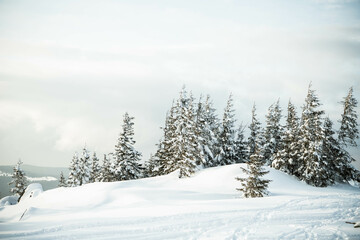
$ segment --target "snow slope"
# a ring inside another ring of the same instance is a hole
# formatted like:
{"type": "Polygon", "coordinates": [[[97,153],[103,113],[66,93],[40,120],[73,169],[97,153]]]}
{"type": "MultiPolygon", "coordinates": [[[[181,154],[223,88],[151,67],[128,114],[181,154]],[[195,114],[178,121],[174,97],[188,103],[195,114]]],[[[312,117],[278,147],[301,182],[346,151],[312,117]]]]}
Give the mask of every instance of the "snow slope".
{"type": "Polygon", "coordinates": [[[193,178],[179,179],[176,172],[166,176],[114,183],[96,183],[74,188],[59,188],[46,191],[32,198],[24,198],[19,204],[0,207],[0,238],[7,239],[166,239],[360,239],[360,229],[344,221],[356,222],[360,220],[360,189],[346,185],[341,185],[325,188],[315,188],[298,181],[294,178],[271,168],[267,177],[272,180],[269,190],[271,194],[269,197],[254,199],[243,199],[235,189],[240,184],[233,178],[244,175],[240,169],[241,164],[207,169],[198,172],[193,178]]]}

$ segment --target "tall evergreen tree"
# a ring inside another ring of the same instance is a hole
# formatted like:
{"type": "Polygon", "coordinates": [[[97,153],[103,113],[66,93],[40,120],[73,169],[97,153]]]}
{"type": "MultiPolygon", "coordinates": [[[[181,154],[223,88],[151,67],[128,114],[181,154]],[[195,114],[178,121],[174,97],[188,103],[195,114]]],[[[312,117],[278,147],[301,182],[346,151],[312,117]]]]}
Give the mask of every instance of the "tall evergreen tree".
{"type": "Polygon", "coordinates": [[[321,104],[314,90],[311,89],[311,85],[310,83],[308,90],[307,96],[305,100],[305,104],[303,108],[300,130],[300,162],[301,163],[298,170],[300,180],[302,180],[311,185],[318,187],[326,187],[328,184],[328,164],[324,158],[322,158],[323,144],[324,132],[322,122],[322,116],[325,112],[322,110],[318,110],[318,108],[321,104]]]}
{"type": "Polygon", "coordinates": [[[10,192],[19,197],[18,201],[20,201],[21,198],[25,191],[28,184],[28,182],[25,173],[21,168],[21,164],[24,163],[19,159],[17,163],[13,169],[13,173],[12,178],[13,180],[8,184],[10,185],[14,184],[14,187],[10,189],[10,192]]]}
{"type": "MultiPolygon", "coordinates": [[[[262,136],[261,138],[262,132],[261,125],[257,118],[256,111],[256,109],[255,102],[252,109],[252,118],[251,122],[249,126],[250,132],[247,143],[248,143],[248,148],[249,160],[251,155],[255,154],[256,145],[261,146],[263,145],[263,141],[262,136]]],[[[259,148],[258,151],[261,152],[263,151],[258,147],[259,148]]]]}
{"type": "Polygon", "coordinates": [[[91,163],[91,168],[89,182],[96,182],[100,180],[101,168],[101,166],[99,164],[99,160],[96,155],[96,151],[95,153],[94,151],[91,163]]]}
{"type": "Polygon", "coordinates": [[[264,165],[263,155],[262,155],[259,147],[255,139],[255,146],[254,153],[250,156],[250,160],[247,163],[247,168],[241,168],[245,174],[249,175],[247,178],[241,178],[237,177],[236,180],[240,181],[242,187],[236,190],[243,192],[244,196],[248,198],[262,197],[269,194],[267,190],[270,180],[261,178],[270,171],[265,171],[263,167],[264,165]]]}
{"type": "Polygon", "coordinates": [[[91,164],[90,154],[85,145],[83,149],[82,155],[79,160],[79,171],[78,176],[79,184],[80,186],[86,184],[90,182],[91,164]]]}
{"type": "Polygon", "coordinates": [[[216,159],[217,164],[220,165],[225,165],[232,164],[236,162],[235,149],[234,150],[235,144],[235,132],[234,125],[236,120],[234,119],[235,115],[234,114],[232,94],[230,94],[229,99],[228,98],[226,109],[225,107],[223,118],[220,132],[218,142],[219,140],[219,148],[218,153],[216,159]]]}
{"type": "Polygon", "coordinates": [[[245,140],[244,132],[245,126],[244,128],[242,124],[238,127],[236,139],[234,143],[235,144],[234,148],[235,154],[235,162],[238,163],[244,163],[248,161],[248,151],[247,144],[245,140]]]}
{"type": "Polygon", "coordinates": [[[105,153],[103,159],[103,163],[102,165],[100,174],[99,179],[100,182],[110,182],[115,181],[115,180],[112,169],[111,160],[110,162],[111,157],[107,157],[107,156],[105,153]]]}
{"type": "Polygon", "coordinates": [[[176,138],[176,127],[175,123],[177,118],[177,114],[176,107],[173,102],[172,106],[166,117],[165,125],[163,129],[163,136],[158,145],[157,143],[158,148],[152,159],[152,166],[155,171],[153,171],[152,175],[163,175],[168,174],[177,169],[176,161],[174,157],[174,149],[175,149],[174,145],[176,138]]]}
{"type": "Polygon", "coordinates": [[[209,95],[207,95],[205,102],[199,101],[196,116],[196,133],[200,147],[199,151],[200,153],[200,157],[203,161],[201,163],[197,162],[197,165],[201,165],[204,167],[209,167],[217,165],[215,160],[218,143],[219,127],[219,122],[216,115],[214,107],[209,95]]]}
{"type": "Polygon", "coordinates": [[[295,106],[294,106],[289,99],[288,106],[288,112],[285,129],[281,142],[280,150],[276,153],[274,159],[272,163],[272,167],[292,175],[295,175],[297,169],[299,164],[299,120],[296,114],[295,106]]]}
{"type": "Polygon", "coordinates": [[[70,187],[73,187],[80,186],[80,164],[79,160],[78,155],[79,154],[75,153],[70,164],[69,171],[69,176],[67,181],[67,185],[70,187]]]}
{"type": "Polygon", "coordinates": [[[279,150],[281,146],[281,137],[283,134],[283,129],[280,123],[281,117],[281,110],[279,100],[274,104],[272,104],[269,108],[268,113],[266,116],[266,127],[264,133],[265,146],[264,147],[264,158],[266,162],[266,164],[271,166],[272,162],[273,161],[275,156],[279,150]]]}
{"type": "Polygon", "coordinates": [[[115,161],[115,170],[114,174],[117,181],[127,180],[140,178],[142,174],[142,167],[139,161],[140,161],[141,153],[135,150],[134,146],[135,142],[133,138],[134,132],[133,125],[134,125],[133,121],[134,117],[130,117],[127,112],[125,113],[122,126],[123,130],[118,139],[118,143],[115,147],[115,151],[114,155],[115,161]]]}
{"type": "Polygon", "coordinates": [[[173,145],[174,152],[173,159],[175,160],[173,168],[180,170],[179,177],[188,177],[195,172],[196,164],[199,160],[201,156],[200,155],[198,145],[199,147],[198,139],[195,132],[195,121],[193,103],[193,99],[192,94],[188,98],[185,88],[183,88],[180,94],[180,98],[178,100],[176,104],[177,117],[174,123],[176,127],[175,134],[176,136],[174,140],[173,145]]]}
{"type": "Polygon", "coordinates": [[[341,125],[339,130],[338,135],[339,142],[345,146],[351,146],[355,147],[357,146],[356,141],[359,137],[359,133],[358,126],[356,109],[358,101],[354,98],[353,93],[353,88],[351,87],[348,93],[348,94],[341,103],[343,104],[343,112],[341,120],[339,121],[341,125]]]}
{"type": "Polygon", "coordinates": [[[67,185],[66,180],[62,171],[61,171],[59,179],[59,182],[58,187],[67,187],[67,185]]]}

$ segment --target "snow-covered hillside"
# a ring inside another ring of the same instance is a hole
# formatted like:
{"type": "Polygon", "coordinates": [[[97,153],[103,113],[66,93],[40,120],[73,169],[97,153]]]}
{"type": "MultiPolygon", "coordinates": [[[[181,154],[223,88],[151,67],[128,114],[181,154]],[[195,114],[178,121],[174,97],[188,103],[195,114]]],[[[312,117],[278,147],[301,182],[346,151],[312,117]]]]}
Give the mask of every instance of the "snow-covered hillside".
{"type": "Polygon", "coordinates": [[[244,175],[240,169],[241,164],[207,169],[198,172],[193,178],[177,179],[178,173],[153,178],[111,183],[95,183],[73,188],[60,188],[46,191],[32,198],[24,198],[19,204],[0,208],[0,238],[9,239],[174,239],[360,239],[360,230],[344,222],[349,221],[356,222],[360,220],[360,189],[346,185],[339,185],[326,188],[315,188],[298,181],[294,178],[271,168],[267,177],[272,180],[269,190],[271,196],[254,199],[243,199],[235,189],[241,185],[233,178],[244,175]]]}

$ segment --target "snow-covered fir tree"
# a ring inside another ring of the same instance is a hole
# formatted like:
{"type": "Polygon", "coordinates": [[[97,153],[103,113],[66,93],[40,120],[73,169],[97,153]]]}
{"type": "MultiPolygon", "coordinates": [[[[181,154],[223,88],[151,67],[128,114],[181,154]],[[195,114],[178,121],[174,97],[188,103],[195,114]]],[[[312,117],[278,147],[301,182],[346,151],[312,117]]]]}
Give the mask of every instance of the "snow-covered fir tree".
{"type": "Polygon", "coordinates": [[[90,154],[86,146],[84,146],[81,157],[80,156],[79,163],[79,167],[78,178],[79,184],[80,186],[86,184],[90,182],[91,164],[90,154]]]}
{"type": "Polygon", "coordinates": [[[69,174],[67,182],[67,184],[69,187],[73,187],[80,186],[80,164],[79,160],[78,155],[79,154],[75,153],[71,161],[69,169],[69,174]]]}
{"type": "Polygon", "coordinates": [[[323,150],[323,154],[322,156],[328,164],[329,172],[329,185],[338,182],[347,182],[352,180],[357,181],[359,176],[359,171],[352,166],[352,162],[355,161],[350,155],[342,146],[339,142],[335,137],[335,132],[333,129],[333,124],[331,120],[327,117],[324,122],[324,129],[323,150]]]}
{"type": "MultiPolygon", "coordinates": [[[[256,111],[256,107],[255,102],[252,109],[252,118],[251,122],[249,126],[250,132],[247,143],[248,143],[248,152],[249,156],[248,159],[250,159],[251,158],[249,157],[255,153],[256,145],[261,146],[263,146],[264,142],[262,138],[262,132],[261,125],[257,118],[256,111]]],[[[261,151],[263,150],[259,149],[260,152],[263,152],[261,151]]]]}
{"type": "Polygon", "coordinates": [[[92,158],[91,164],[90,175],[89,182],[96,182],[100,181],[101,167],[99,163],[99,159],[97,157],[96,152],[94,152],[92,158]]]}
{"type": "Polygon", "coordinates": [[[194,118],[195,116],[195,125],[194,129],[196,138],[197,138],[197,142],[198,146],[197,146],[199,154],[199,156],[196,161],[196,165],[203,166],[204,168],[207,164],[208,160],[207,158],[209,157],[206,151],[210,148],[207,146],[208,141],[206,137],[207,137],[206,131],[207,125],[205,118],[205,105],[202,101],[202,96],[200,96],[199,103],[198,101],[196,112],[194,118]]]}
{"type": "Polygon", "coordinates": [[[247,168],[241,168],[243,172],[247,175],[247,178],[240,178],[238,177],[235,179],[241,182],[241,187],[236,190],[243,192],[244,197],[249,198],[262,197],[269,194],[267,190],[270,180],[265,179],[261,178],[270,171],[265,171],[263,167],[264,165],[263,155],[262,155],[259,147],[255,139],[255,146],[254,153],[250,157],[249,161],[247,163],[247,168]]]}
{"type": "Polygon", "coordinates": [[[234,148],[235,154],[235,162],[238,163],[244,163],[248,161],[248,149],[247,144],[245,140],[244,131],[245,127],[241,124],[238,129],[236,135],[236,139],[234,143],[235,144],[234,148]]]}
{"type": "Polygon", "coordinates": [[[295,175],[297,169],[299,164],[299,119],[296,113],[295,107],[289,99],[287,111],[288,112],[287,117],[286,123],[285,130],[282,137],[280,149],[275,155],[272,163],[272,167],[292,175],[295,175]]]}
{"type": "Polygon", "coordinates": [[[324,133],[322,121],[323,110],[319,110],[320,102],[314,90],[311,89],[311,85],[310,83],[308,90],[307,96],[305,100],[305,104],[303,108],[299,134],[301,139],[299,141],[300,145],[299,170],[298,168],[299,175],[299,179],[304,181],[309,184],[318,187],[326,187],[328,184],[328,177],[329,170],[327,161],[322,157],[324,133]]]}
{"type": "Polygon", "coordinates": [[[264,149],[264,158],[266,162],[266,165],[271,165],[277,152],[279,151],[281,143],[281,137],[283,134],[283,129],[280,123],[281,117],[281,110],[279,100],[276,103],[271,105],[268,110],[268,114],[266,116],[266,127],[264,133],[264,138],[265,142],[264,149]]]}
{"type": "Polygon", "coordinates": [[[359,133],[356,109],[358,101],[354,98],[353,93],[353,88],[351,87],[348,93],[348,94],[341,103],[343,104],[343,114],[341,114],[340,127],[339,131],[338,132],[338,136],[339,142],[345,146],[351,146],[355,147],[357,146],[356,141],[359,137],[359,133]]]}
{"type": "Polygon", "coordinates": [[[236,162],[235,149],[235,121],[235,116],[233,107],[233,103],[232,94],[230,94],[226,107],[225,107],[223,116],[222,123],[218,140],[218,150],[216,160],[217,165],[227,165],[232,164],[236,162]]]}
{"type": "Polygon", "coordinates": [[[105,153],[103,159],[103,165],[102,163],[99,179],[100,182],[110,182],[115,181],[115,180],[112,169],[112,165],[110,160],[112,157],[113,156],[107,157],[107,156],[105,153]]]}
{"type": "Polygon", "coordinates": [[[61,171],[59,179],[59,182],[58,187],[67,187],[67,185],[66,180],[62,171],[61,171]]]}
{"type": "Polygon", "coordinates": [[[180,94],[180,98],[178,100],[176,104],[176,112],[177,117],[174,124],[176,126],[175,133],[175,138],[173,144],[173,154],[172,158],[174,159],[173,165],[170,165],[170,168],[180,170],[179,177],[188,177],[195,172],[196,164],[199,160],[201,156],[198,148],[199,144],[195,129],[195,116],[193,102],[194,100],[191,94],[188,98],[185,88],[183,88],[180,94]]]}
{"type": "Polygon", "coordinates": [[[122,126],[123,130],[118,139],[118,143],[116,144],[115,149],[114,155],[115,165],[114,174],[117,181],[127,180],[140,178],[142,175],[142,167],[139,162],[141,157],[141,153],[134,148],[135,141],[133,138],[134,134],[133,121],[134,117],[130,117],[128,113],[125,113],[123,120],[123,124],[122,126]]]}
{"type": "Polygon", "coordinates": [[[10,192],[19,197],[19,201],[24,193],[28,184],[28,182],[25,173],[21,168],[21,164],[24,163],[19,159],[16,165],[14,166],[13,171],[12,179],[13,179],[9,184],[9,185],[13,185],[15,186],[10,189],[10,192]]]}

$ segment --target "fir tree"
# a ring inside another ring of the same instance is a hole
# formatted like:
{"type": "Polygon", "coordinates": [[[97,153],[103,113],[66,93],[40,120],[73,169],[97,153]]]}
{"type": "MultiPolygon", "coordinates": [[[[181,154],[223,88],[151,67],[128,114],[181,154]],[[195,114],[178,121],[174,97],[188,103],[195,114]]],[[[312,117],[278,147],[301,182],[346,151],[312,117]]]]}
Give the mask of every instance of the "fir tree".
{"type": "Polygon", "coordinates": [[[65,178],[62,171],[61,170],[59,181],[58,187],[67,187],[66,179],[65,178]]]}
{"type": "Polygon", "coordinates": [[[8,184],[10,185],[14,184],[14,187],[10,189],[10,192],[14,194],[15,195],[19,196],[18,202],[21,198],[25,191],[28,184],[27,177],[26,179],[25,173],[21,168],[21,164],[23,163],[19,158],[18,162],[13,169],[13,173],[12,178],[13,180],[8,184]]]}
{"type": "Polygon", "coordinates": [[[99,160],[96,155],[96,151],[95,153],[94,151],[91,163],[91,168],[89,182],[95,182],[99,181],[101,172],[101,166],[99,164],[99,160]]]}
{"type": "Polygon", "coordinates": [[[299,157],[300,165],[298,171],[300,180],[302,180],[311,185],[318,187],[326,187],[328,184],[328,172],[326,159],[322,158],[323,144],[324,132],[322,122],[322,116],[325,112],[317,109],[320,105],[319,99],[316,95],[314,90],[311,89],[311,83],[309,86],[308,92],[303,109],[300,130],[300,159],[299,157]]]}
{"type": "Polygon", "coordinates": [[[217,164],[220,165],[225,165],[232,164],[236,162],[235,149],[234,150],[235,144],[235,132],[234,125],[236,121],[234,117],[233,102],[232,96],[231,93],[227,102],[227,105],[224,111],[223,119],[218,141],[219,141],[219,146],[218,153],[216,159],[217,164]]]}
{"type": "Polygon", "coordinates": [[[285,129],[281,142],[282,143],[279,151],[275,155],[274,159],[272,163],[272,167],[292,175],[295,175],[297,169],[299,164],[299,120],[296,114],[295,106],[294,106],[289,99],[288,108],[288,112],[285,129]]]}
{"type": "Polygon", "coordinates": [[[200,158],[199,147],[198,139],[195,133],[195,121],[193,105],[193,98],[191,94],[189,98],[184,87],[180,93],[180,97],[177,102],[176,107],[177,114],[177,118],[174,123],[176,127],[175,134],[176,136],[173,143],[174,152],[173,158],[175,161],[173,166],[170,166],[171,168],[180,170],[179,177],[188,177],[194,173],[196,167],[196,163],[200,158]]]}
{"type": "Polygon", "coordinates": [[[255,147],[254,154],[250,155],[250,159],[247,163],[247,169],[241,167],[244,173],[249,176],[246,178],[241,178],[237,177],[236,180],[240,181],[242,187],[236,190],[243,192],[245,198],[249,198],[262,197],[268,194],[267,188],[270,180],[260,178],[269,172],[263,169],[264,163],[263,156],[255,140],[255,147]]]}
{"type": "Polygon", "coordinates": [[[246,128],[242,126],[242,123],[237,130],[237,135],[236,139],[234,143],[235,144],[234,148],[235,154],[235,162],[238,163],[244,163],[248,161],[248,153],[247,144],[245,140],[244,133],[244,129],[246,128]]]}
{"type": "Polygon", "coordinates": [[[101,169],[99,178],[100,182],[110,182],[115,181],[113,174],[111,163],[110,161],[111,157],[107,157],[106,153],[105,155],[104,153],[103,163],[101,169]]]}
{"type": "Polygon", "coordinates": [[[133,138],[134,132],[133,125],[134,125],[133,121],[134,117],[130,117],[126,112],[123,119],[123,124],[122,126],[123,130],[118,139],[118,143],[115,147],[115,151],[114,155],[115,161],[115,170],[114,174],[117,181],[127,180],[140,178],[142,174],[142,168],[140,162],[141,153],[137,151],[134,147],[135,142],[133,138]]]}
{"type": "Polygon", "coordinates": [[[81,158],[79,160],[79,169],[78,178],[79,184],[80,186],[86,184],[90,182],[91,164],[90,154],[86,146],[84,146],[81,158]]]}
{"type": "MultiPolygon", "coordinates": [[[[252,118],[250,126],[249,124],[250,134],[247,141],[248,145],[248,152],[249,156],[248,159],[250,159],[250,156],[254,154],[255,154],[256,145],[261,146],[263,145],[263,140],[261,136],[262,134],[261,125],[257,118],[256,113],[256,109],[255,102],[252,109],[252,118]]],[[[259,146],[259,151],[262,152],[260,148],[259,146]]]]}
{"type": "Polygon", "coordinates": [[[280,126],[281,114],[281,109],[279,103],[279,99],[276,103],[271,105],[268,110],[268,114],[266,116],[266,127],[264,133],[265,146],[264,147],[264,158],[266,162],[266,164],[271,166],[272,162],[273,161],[275,156],[279,150],[281,146],[281,137],[283,133],[283,130],[281,124],[280,126]]]}
{"type": "Polygon", "coordinates": [[[343,110],[342,119],[339,121],[341,125],[338,134],[338,138],[340,143],[345,146],[351,146],[355,147],[357,146],[356,141],[359,137],[359,133],[357,119],[357,114],[355,110],[357,106],[357,101],[353,96],[353,88],[351,87],[348,94],[341,103],[343,104],[343,110]]]}
{"type": "Polygon", "coordinates": [[[218,145],[219,123],[215,111],[214,107],[209,95],[203,103],[200,97],[196,113],[195,133],[199,144],[199,148],[200,158],[201,162],[198,161],[196,164],[205,167],[217,166],[215,159],[216,155],[216,150],[218,145]]]}
{"type": "Polygon", "coordinates": [[[70,187],[73,187],[80,186],[80,164],[79,160],[78,155],[79,154],[75,153],[70,164],[69,171],[69,176],[67,181],[67,185],[70,187]]]}

